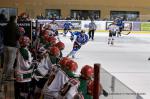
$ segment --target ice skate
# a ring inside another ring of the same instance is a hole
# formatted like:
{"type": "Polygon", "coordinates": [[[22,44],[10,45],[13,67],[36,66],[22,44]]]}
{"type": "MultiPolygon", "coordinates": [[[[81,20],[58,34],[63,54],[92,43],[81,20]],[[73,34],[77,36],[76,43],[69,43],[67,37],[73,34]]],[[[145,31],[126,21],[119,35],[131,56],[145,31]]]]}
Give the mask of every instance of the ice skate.
{"type": "Polygon", "coordinates": [[[108,46],[110,44],[110,40],[108,40],[108,46]]]}
{"type": "Polygon", "coordinates": [[[75,55],[72,55],[72,58],[75,59],[75,55]]]}
{"type": "Polygon", "coordinates": [[[114,43],[115,42],[111,41],[111,45],[114,45],[114,43]]]}
{"type": "Polygon", "coordinates": [[[66,37],[66,34],[64,32],[63,36],[66,37]]]}
{"type": "Polygon", "coordinates": [[[111,38],[109,38],[108,41],[108,46],[111,42],[111,38]]]}

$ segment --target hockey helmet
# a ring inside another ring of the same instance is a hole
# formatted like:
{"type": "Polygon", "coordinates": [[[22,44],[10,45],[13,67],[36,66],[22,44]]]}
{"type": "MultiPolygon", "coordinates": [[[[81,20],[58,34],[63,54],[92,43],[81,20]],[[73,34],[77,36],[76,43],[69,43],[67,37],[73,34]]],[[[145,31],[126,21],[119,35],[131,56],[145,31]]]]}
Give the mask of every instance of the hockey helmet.
{"type": "Polygon", "coordinates": [[[94,72],[93,68],[91,66],[87,65],[85,65],[81,70],[81,75],[86,78],[92,77],[94,72]]]}
{"type": "Polygon", "coordinates": [[[24,36],[20,37],[19,40],[20,46],[29,46],[29,45],[31,42],[29,38],[30,37],[24,36]]]}
{"type": "Polygon", "coordinates": [[[53,56],[59,56],[60,54],[60,50],[56,47],[54,46],[48,49],[50,49],[50,54],[53,56]]]}
{"type": "Polygon", "coordinates": [[[63,50],[65,48],[65,44],[64,43],[60,41],[61,42],[59,42],[54,45],[60,49],[58,50],[63,50]]]}
{"type": "Polygon", "coordinates": [[[84,35],[85,31],[84,28],[83,30],[82,28],[81,33],[83,33],[84,35]]]}
{"type": "Polygon", "coordinates": [[[71,60],[67,57],[65,57],[61,58],[61,60],[59,62],[59,63],[63,69],[64,68],[66,67],[66,63],[71,60]]]}
{"type": "Polygon", "coordinates": [[[49,35],[48,34],[44,34],[44,38],[47,42],[49,38],[49,35]]]}
{"type": "Polygon", "coordinates": [[[49,41],[52,45],[56,44],[56,38],[52,36],[51,35],[48,39],[48,43],[49,41]]]}
{"type": "Polygon", "coordinates": [[[78,65],[77,62],[73,61],[74,60],[71,60],[67,61],[66,65],[66,69],[67,69],[72,72],[74,72],[78,69],[78,65]]]}

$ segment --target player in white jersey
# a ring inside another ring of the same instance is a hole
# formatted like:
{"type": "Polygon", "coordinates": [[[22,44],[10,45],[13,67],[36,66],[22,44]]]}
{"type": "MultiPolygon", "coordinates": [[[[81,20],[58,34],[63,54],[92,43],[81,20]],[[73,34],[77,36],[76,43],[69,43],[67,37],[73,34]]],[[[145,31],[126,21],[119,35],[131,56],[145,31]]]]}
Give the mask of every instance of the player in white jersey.
{"type": "Polygon", "coordinates": [[[26,99],[31,98],[31,81],[33,69],[31,63],[32,65],[32,60],[33,58],[31,57],[31,53],[28,49],[29,43],[30,45],[30,41],[29,37],[24,36],[20,38],[19,41],[21,47],[18,49],[17,56],[17,66],[15,68],[15,76],[16,78],[14,86],[15,88],[15,98],[18,99],[26,99]]]}
{"type": "Polygon", "coordinates": [[[77,91],[80,82],[78,80],[74,79],[74,78],[71,72],[75,71],[77,69],[77,65],[73,60],[71,61],[70,59],[64,58],[60,61],[60,64],[62,69],[58,68],[54,68],[50,74],[49,78],[43,89],[44,99],[73,99],[73,97],[78,93],[78,89],[77,91]],[[67,61],[65,63],[65,60],[69,60],[67,61]],[[68,66],[67,63],[67,62],[69,62],[68,66]],[[61,66],[64,65],[66,66],[61,66]]]}
{"type": "Polygon", "coordinates": [[[113,23],[108,26],[109,33],[108,44],[109,44],[113,45],[114,43],[114,37],[116,36],[116,32],[120,29],[119,28],[115,23],[114,21],[113,23]]]}
{"type": "Polygon", "coordinates": [[[55,20],[54,18],[51,23],[50,21],[51,30],[56,33],[55,34],[57,37],[58,35],[58,29],[59,25],[58,24],[55,20]]]}

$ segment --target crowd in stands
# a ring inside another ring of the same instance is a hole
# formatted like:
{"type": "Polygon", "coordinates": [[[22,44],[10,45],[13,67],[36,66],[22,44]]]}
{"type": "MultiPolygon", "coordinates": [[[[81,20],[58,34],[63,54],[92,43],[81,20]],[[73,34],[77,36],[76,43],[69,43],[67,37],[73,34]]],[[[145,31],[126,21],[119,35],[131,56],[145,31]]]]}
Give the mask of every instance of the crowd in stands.
{"type": "MultiPolygon", "coordinates": [[[[84,16],[78,15],[77,17],[69,16],[63,18],[60,16],[55,16],[57,15],[51,16],[47,17],[49,16],[44,16],[41,14],[42,15],[38,15],[37,18],[38,19],[54,19],[54,18],[58,20],[90,20],[91,19],[91,16],[84,16]]],[[[96,20],[100,20],[100,19],[98,15],[94,15],[96,16],[92,16],[93,19],[96,20]]]]}

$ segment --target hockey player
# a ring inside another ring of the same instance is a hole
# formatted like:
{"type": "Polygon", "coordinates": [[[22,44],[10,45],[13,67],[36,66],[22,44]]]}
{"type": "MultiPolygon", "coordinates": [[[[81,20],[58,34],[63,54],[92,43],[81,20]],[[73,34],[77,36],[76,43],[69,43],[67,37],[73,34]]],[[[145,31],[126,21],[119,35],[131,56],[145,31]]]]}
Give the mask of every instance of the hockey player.
{"type": "Polygon", "coordinates": [[[61,41],[57,42],[54,46],[58,47],[60,51],[60,57],[63,57],[62,50],[64,50],[65,46],[66,45],[62,42],[61,41]]]}
{"type": "Polygon", "coordinates": [[[49,56],[48,54],[45,60],[44,58],[42,62],[41,60],[42,64],[39,66],[38,67],[35,75],[38,75],[38,73],[43,77],[41,78],[37,81],[37,85],[35,91],[35,99],[39,99],[39,98],[41,94],[41,92],[47,80],[48,80],[49,74],[52,70],[53,66],[54,65],[58,64],[60,57],[59,58],[60,54],[60,50],[56,47],[50,47],[48,53],[49,51],[49,56]]]}
{"type": "MultiPolygon", "coordinates": [[[[47,82],[44,87],[43,91],[44,95],[44,99],[55,99],[53,98],[58,99],[73,99],[74,95],[79,92],[77,90],[79,83],[79,81],[71,77],[73,76],[63,71],[59,68],[56,69],[54,69],[51,73],[47,82]]],[[[66,58],[63,58],[60,63],[62,65],[60,66],[65,65],[67,65],[62,68],[67,68],[62,70],[65,70],[72,72],[71,71],[73,72],[76,71],[77,67],[77,63],[76,63],[73,61],[71,61],[66,58]],[[64,61],[68,60],[67,62],[66,62],[64,61]],[[69,64],[68,62],[69,61],[69,64]]]]}
{"type": "Polygon", "coordinates": [[[109,44],[113,45],[114,43],[114,36],[116,36],[116,32],[118,31],[118,27],[115,23],[114,21],[113,23],[108,26],[109,33],[108,44],[109,44]]]}
{"type": "Polygon", "coordinates": [[[81,73],[81,74],[79,78],[80,84],[78,89],[80,93],[81,92],[84,97],[84,99],[92,99],[92,95],[89,93],[88,92],[88,84],[93,78],[92,79],[94,71],[92,67],[88,65],[84,65],[86,66],[83,66],[80,73],[81,73]]]}
{"type": "Polygon", "coordinates": [[[65,71],[66,69],[66,63],[71,60],[67,57],[62,57],[59,62],[59,64],[62,70],[65,71]]]}
{"type": "Polygon", "coordinates": [[[119,27],[119,31],[117,33],[117,37],[121,36],[121,33],[124,27],[123,18],[119,17],[118,16],[115,20],[115,24],[119,27]]]}
{"type": "Polygon", "coordinates": [[[44,48],[48,49],[50,47],[54,46],[56,44],[56,40],[57,40],[54,36],[50,36],[46,39],[46,43],[44,44],[44,48]]]}
{"type": "Polygon", "coordinates": [[[44,99],[58,99],[59,91],[63,86],[69,79],[67,75],[60,69],[56,69],[52,72],[51,72],[47,82],[44,87],[43,89],[43,93],[44,99]]]}
{"type": "Polygon", "coordinates": [[[81,32],[74,32],[72,36],[73,36],[73,39],[75,34],[77,36],[76,39],[73,44],[73,48],[71,52],[67,55],[67,57],[72,56],[72,58],[76,58],[75,57],[76,52],[80,49],[82,45],[85,45],[88,41],[88,37],[86,33],[85,35],[85,30],[81,30],[81,32]]]}
{"type": "Polygon", "coordinates": [[[76,77],[75,73],[78,68],[78,66],[77,62],[73,61],[74,60],[70,60],[68,61],[67,62],[65,68],[65,70],[64,70],[67,75],[72,78],[76,78],[76,77]]]}
{"type": "MultiPolygon", "coordinates": [[[[93,76],[94,72],[93,68],[89,65],[84,65],[86,66],[83,66],[80,73],[81,73],[81,76],[79,77],[80,85],[78,89],[80,93],[81,92],[84,97],[84,99],[93,99],[93,89],[94,85],[93,76]]],[[[99,95],[103,94],[106,98],[108,95],[108,93],[103,89],[101,84],[99,84],[99,95]]]]}
{"type": "Polygon", "coordinates": [[[64,67],[65,69],[64,70],[67,75],[68,77],[69,75],[69,81],[68,79],[67,83],[65,83],[59,92],[59,99],[73,99],[73,98],[78,92],[78,87],[80,82],[78,81],[80,80],[75,79],[78,77],[75,75],[75,71],[76,72],[78,68],[78,64],[74,61],[69,59],[66,63],[64,67]]]}
{"type": "Polygon", "coordinates": [[[51,30],[55,33],[56,36],[58,36],[58,29],[59,25],[55,20],[54,18],[51,23],[50,21],[51,30]]]}
{"type": "Polygon", "coordinates": [[[49,48],[49,56],[52,64],[58,64],[59,61],[61,57],[60,55],[60,51],[58,47],[53,46],[49,48]]]}
{"type": "Polygon", "coordinates": [[[78,92],[78,87],[80,83],[79,80],[73,78],[69,78],[69,79],[63,86],[59,92],[59,96],[58,99],[73,99],[75,96],[76,95],[80,92],[78,92]]]}
{"type": "Polygon", "coordinates": [[[59,68],[53,68],[53,69],[50,73],[48,79],[48,80],[45,85],[43,89],[43,95],[44,99],[59,99],[58,96],[59,96],[59,92],[60,90],[63,86],[69,79],[69,78],[64,71],[63,71],[59,68]]]}
{"type": "Polygon", "coordinates": [[[75,27],[71,24],[71,22],[66,21],[63,26],[64,28],[64,36],[66,36],[67,32],[68,32],[72,33],[71,29],[75,27]]]}
{"type": "Polygon", "coordinates": [[[17,66],[15,68],[15,75],[16,79],[15,84],[15,92],[17,92],[15,97],[17,98],[15,99],[27,99],[31,98],[31,79],[33,70],[31,65],[32,63],[32,59],[30,51],[29,52],[28,47],[30,43],[30,39],[28,37],[24,36],[20,38],[19,41],[21,48],[20,47],[17,53],[17,66]]]}
{"type": "MultiPolygon", "coordinates": [[[[88,82],[88,86],[87,87],[88,92],[92,97],[94,95],[93,91],[94,85],[94,80],[92,80],[88,82]]],[[[106,98],[108,96],[108,92],[105,91],[100,83],[99,84],[99,95],[103,94],[106,98]]]]}

